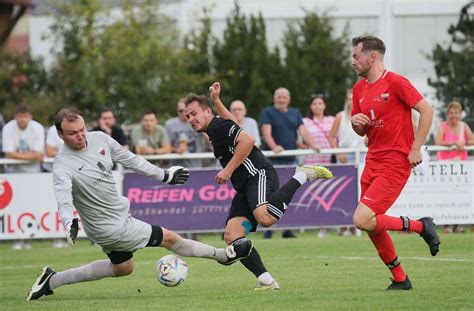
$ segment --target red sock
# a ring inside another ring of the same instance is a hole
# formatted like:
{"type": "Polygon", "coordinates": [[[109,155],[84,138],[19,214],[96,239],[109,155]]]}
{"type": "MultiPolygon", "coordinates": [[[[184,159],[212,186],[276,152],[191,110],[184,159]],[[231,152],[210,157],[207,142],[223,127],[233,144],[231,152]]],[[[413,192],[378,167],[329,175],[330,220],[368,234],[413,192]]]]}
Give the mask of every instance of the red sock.
{"type": "MultiPolygon", "coordinates": [[[[375,232],[379,232],[387,230],[392,231],[403,231],[403,220],[399,217],[395,217],[383,214],[376,215],[376,225],[375,232]]],[[[420,234],[422,230],[423,226],[421,222],[417,220],[409,220],[409,230],[407,231],[414,232],[420,234]]]]}
{"type": "Polygon", "coordinates": [[[388,266],[394,263],[395,267],[390,269],[390,271],[393,275],[393,279],[397,282],[403,282],[406,278],[406,274],[401,265],[393,262],[398,261],[398,258],[395,252],[393,242],[390,236],[387,231],[382,231],[373,235],[369,235],[369,236],[375,247],[380,257],[384,263],[388,266]]]}

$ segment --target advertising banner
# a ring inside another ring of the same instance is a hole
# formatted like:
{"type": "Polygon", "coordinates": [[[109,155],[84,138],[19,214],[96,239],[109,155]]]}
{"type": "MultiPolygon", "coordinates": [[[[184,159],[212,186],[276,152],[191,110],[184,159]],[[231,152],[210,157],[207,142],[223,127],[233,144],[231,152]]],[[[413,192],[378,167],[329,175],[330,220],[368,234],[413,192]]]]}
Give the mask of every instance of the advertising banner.
{"type": "MultiPolygon", "coordinates": [[[[131,212],[132,216],[152,224],[161,225],[172,230],[183,231],[215,231],[224,229],[231,202],[235,192],[230,183],[219,185],[213,180],[219,170],[213,169],[192,171],[188,182],[182,186],[170,186],[149,178],[133,173],[125,173],[123,193],[131,202],[131,212]]],[[[352,224],[352,215],[357,203],[357,167],[350,166],[332,166],[335,178],[331,180],[318,180],[306,183],[296,193],[284,216],[274,227],[291,228],[331,226],[352,224]]],[[[291,178],[295,168],[277,168],[281,185],[291,178]]]]}
{"type": "Polygon", "coordinates": [[[412,172],[408,182],[397,201],[387,213],[395,216],[404,215],[414,219],[426,216],[433,217],[436,224],[474,224],[474,161],[439,161],[435,162],[430,162],[426,169],[421,173],[412,172]]]}
{"type": "MultiPolygon", "coordinates": [[[[0,240],[22,239],[35,238],[61,238],[65,237],[64,229],[59,217],[57,205],[54,194],[52,180],[52,173],[47,173],[27,174],[20,173],[16,174],[4,174],[0,175],[0,240]]],[[[115,171],[113,172],[119,191],[123,182],[121,173],[115,171]]],[[[78,237],[84,237],[85,235],[81,229],[78,237]]]]}

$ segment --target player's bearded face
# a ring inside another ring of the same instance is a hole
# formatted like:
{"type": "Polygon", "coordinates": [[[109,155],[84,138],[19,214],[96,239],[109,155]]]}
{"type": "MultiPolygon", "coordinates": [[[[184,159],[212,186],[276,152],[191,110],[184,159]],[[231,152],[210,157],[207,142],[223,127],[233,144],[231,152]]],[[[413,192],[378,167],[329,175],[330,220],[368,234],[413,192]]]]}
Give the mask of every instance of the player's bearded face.
{"type": "Polygon", "coordinates": [[[353,48],[352,59],[352,65],[354,69],[359,76],[366,77],[368,76],[368,73],[371,67],[370,61],[370,57],[369,53],[363,52],[362,49],[362,45],[360,44],[353,48]]]}
{"type": "Polygon", "coordinates": [[[198,102],[192,102],[191,104],[187,105],[186,110],[186,115],[192,128],[198,132],[202,132],[206,131],[209,123],[212,119],[212,113],[210,109],[206,109],[201,107],[198,102]]]}
{"type": "Polygon", "coordinates": [[[61,124],[62,132],[58,133],[60,138],[63,139],[65,144],[70,148],[74,150],[81,150],[86,147],[87,143],[86,138],[86,130],[84,120],[81,116],[79,118],[73,121],[63,120],[61,124]]]}

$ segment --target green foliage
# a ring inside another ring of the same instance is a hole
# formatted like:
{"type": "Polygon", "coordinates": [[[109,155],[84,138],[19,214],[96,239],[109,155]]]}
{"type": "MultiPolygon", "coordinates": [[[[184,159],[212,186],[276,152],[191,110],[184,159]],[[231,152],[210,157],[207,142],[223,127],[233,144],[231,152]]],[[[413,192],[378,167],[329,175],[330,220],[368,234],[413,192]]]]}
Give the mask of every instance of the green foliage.
{"type": "Polygon", "coordinates": [[[211,21],[206,10],[204,8],[203,12],[205,16],[201,20],[201,25],[193,30],[184,37],[184,42],[182,52],[182,57],[184,70],[187,76],[183,78],[187,81],[187,92],[193,92],[198,94],[205,93],[209,86],[216,80],[215,76],[212,72],[212,57],[209,50],[215,40],[211,35],[211,21]]]}
{"type": "Polygon", "coordinates": [[[450,26],[448,32],[451,36],[451,41],[445,49],[438,43],[433,50],[432,54],[429,58],[433,61],[436,75],[435,79],[428,79],[428,84],[436,89],[436,96],[446,106],[450,101],[455,100],[461,102],[471,119],[474,119],[474,17],[472,13],[472,9],[474,9],[474,2],[471,1],[469,4],[462,8],[457,24],[450,26]],[[469,13],[469,8],[471,8],[471,13],[469,13]]]}
{"type": "Polygon", "coordinates": [[[268,51],[266,39],[266,28],[262,15],[246,17],[242,14],[236,1],[235,8],[227,19],[227,24],[222,42],[217,41],[213,47],[213,55],[216,75],[223,86],[222,100],[229,105],[231,100],[240,99],[246,103],[250,115],[257,116],[263,108],[271,103],[273,90],[279,86],[281,82],[277,80],[281,77],[281,62],[277,51],[273,53],[268,51]]]}
{"type": "Polygon", "coordinates": [[[343,109],[345,93],[355,80],[355,75],[350,65],[350,53],[346,29],[340,37],[335,37],[331,19],[326,15],[319,15],[314,12],[306,12],[305,17],[294,25],[290,25],[284,37],[284,46],[286,51],[285,62],[285,85],[290,91],[293,105],[299,107],[305,115],[309,107],[311,94],[319,93],[327,95],[328,112],[333,115],[343,109]]]}
{"type": "Polygon", "coordinates": [[[143,108],[152,106],[161,116],[173,113],[176,93],[180,86],[181,67],[179,59],[179,43],[177,34],[171,21],[164,15],[160,13],[158,5],[152,1],[146,1],[139,6],[138,10],[127,2],[123,4],[121,17],[112,16],[110,11],[96,0],[84,0],[62,7],[52,28],[53,33],[62,47],[57,51],[55,63],[51,71],[51,80],[59,105],[78,106],[89,118],[96,118],[101,107],[106,106],[113,108],[118,117],[126,121],[137,120],[143,108]]]}
{"type": "Polygon", "coordinates": [[[47,74],[43,66],[41,59],[32,57],[29,53],[19,54],[14,54],[3,51],[0,55],[0,108],[6,120],[13,118],[13,112],[16,106],[22,103],[29,104],[33,111],[34,118],[42,122],[51,123],[47,116],[54,112],[54,107],[49,100],[48,83],[47,74]]]}
{"type": "Polygon", "coordinates": [[[128,1],[124,2],[119,15],[106,6],[108,2],[96,0],[78,0],[66,3],[55,2],[58,7],[51,30],[56,42],[53,52],[54,61],[47,73],[40,61],[27,55],[2,57],[3,70],[1,77],[0,103],[3,111],[11,111],[12,107],[22,101],[30,101],[43,123],[48,124],[56,111],[65,106],[74,106],[82,110],[88,120],[94,120],[102,106],[109,106],[114,110],[120,122],[138,121],[142,108],[154,107],[162,121],[175,114],[175,102],[188,92],[205,93],[212,82],[218,80],[223,84],[223,101],[228,104],[231,100],[241,99],[248,105],[249,115],[257,118],[264,107],[272,104],[272,91],[281,86],[287,86],[292,93],[293,104],[303,110],[307,109],[309,95],[316,92],[326,92],[330,94],[329,109],[332,114],[341,109],[345,90],[349,86],[352,78],[345,34],[338,38],[333,38],[333,29],[327,16],[319,16],[315,13],[307,12],[306,17],[294,27],[290,27],[284,39],[282,53],[278,47],[270,50],[267,45],[265,22],[261,14],[248,16],[243,15],[237,2],[228,20],[222,41],[211,35],[211,21],[206,10],[199,26],[181,40],[172,21],[160,12],[159,2],[149,0],[143,2],[137,7],[128,1]],[[27,83],[12,84],[15,79],[22,81],[25,76],[27,83]]]}

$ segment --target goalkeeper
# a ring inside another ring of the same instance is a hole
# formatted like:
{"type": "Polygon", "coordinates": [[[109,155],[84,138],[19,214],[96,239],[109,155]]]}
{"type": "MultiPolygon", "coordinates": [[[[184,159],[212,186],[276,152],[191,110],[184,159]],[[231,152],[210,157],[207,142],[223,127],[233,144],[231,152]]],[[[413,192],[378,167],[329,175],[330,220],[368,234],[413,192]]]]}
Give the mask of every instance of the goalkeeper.
{"type": "Polygon", "coordinates": [[[59,137],[64,140],[64,146],[56,157],[53,166],[53,183],[61,220],[66,230],[68,242],[73,245],[78,233],[78,219],[74,217],[74,207],[77,211],[86,235],[93,241],[102,247],[109,259],[98,260],[83,266],[59,272],[55,271],[47,266],[43,268],[28,294],[26,300],[34,300],[46,295],[53,295],[53,289],[63,285],[96,280],[108,277],[116,277],[128,275],[134,270],[133,252],[144,247],[164,247],[179,255],[213,259],[227,265],[247,256],[253,247],[251,241],[243,238],[226,247],[226,249],[220,249],[195,241],[183,238],[174,232],[159,226],[151,225],[129,216],[130,201],[119,194],[111,170],[115,162],[134,171],[170,184],[184,184],[190,175],[184,167],[174,166],[164,170],[153,165],[141,157],[134,154],[125,149],[109,136],[101,132],[86,133],[84,119],[78,110],[66,108],[61,110],[55,117],[55,124],[59,137]]]}

